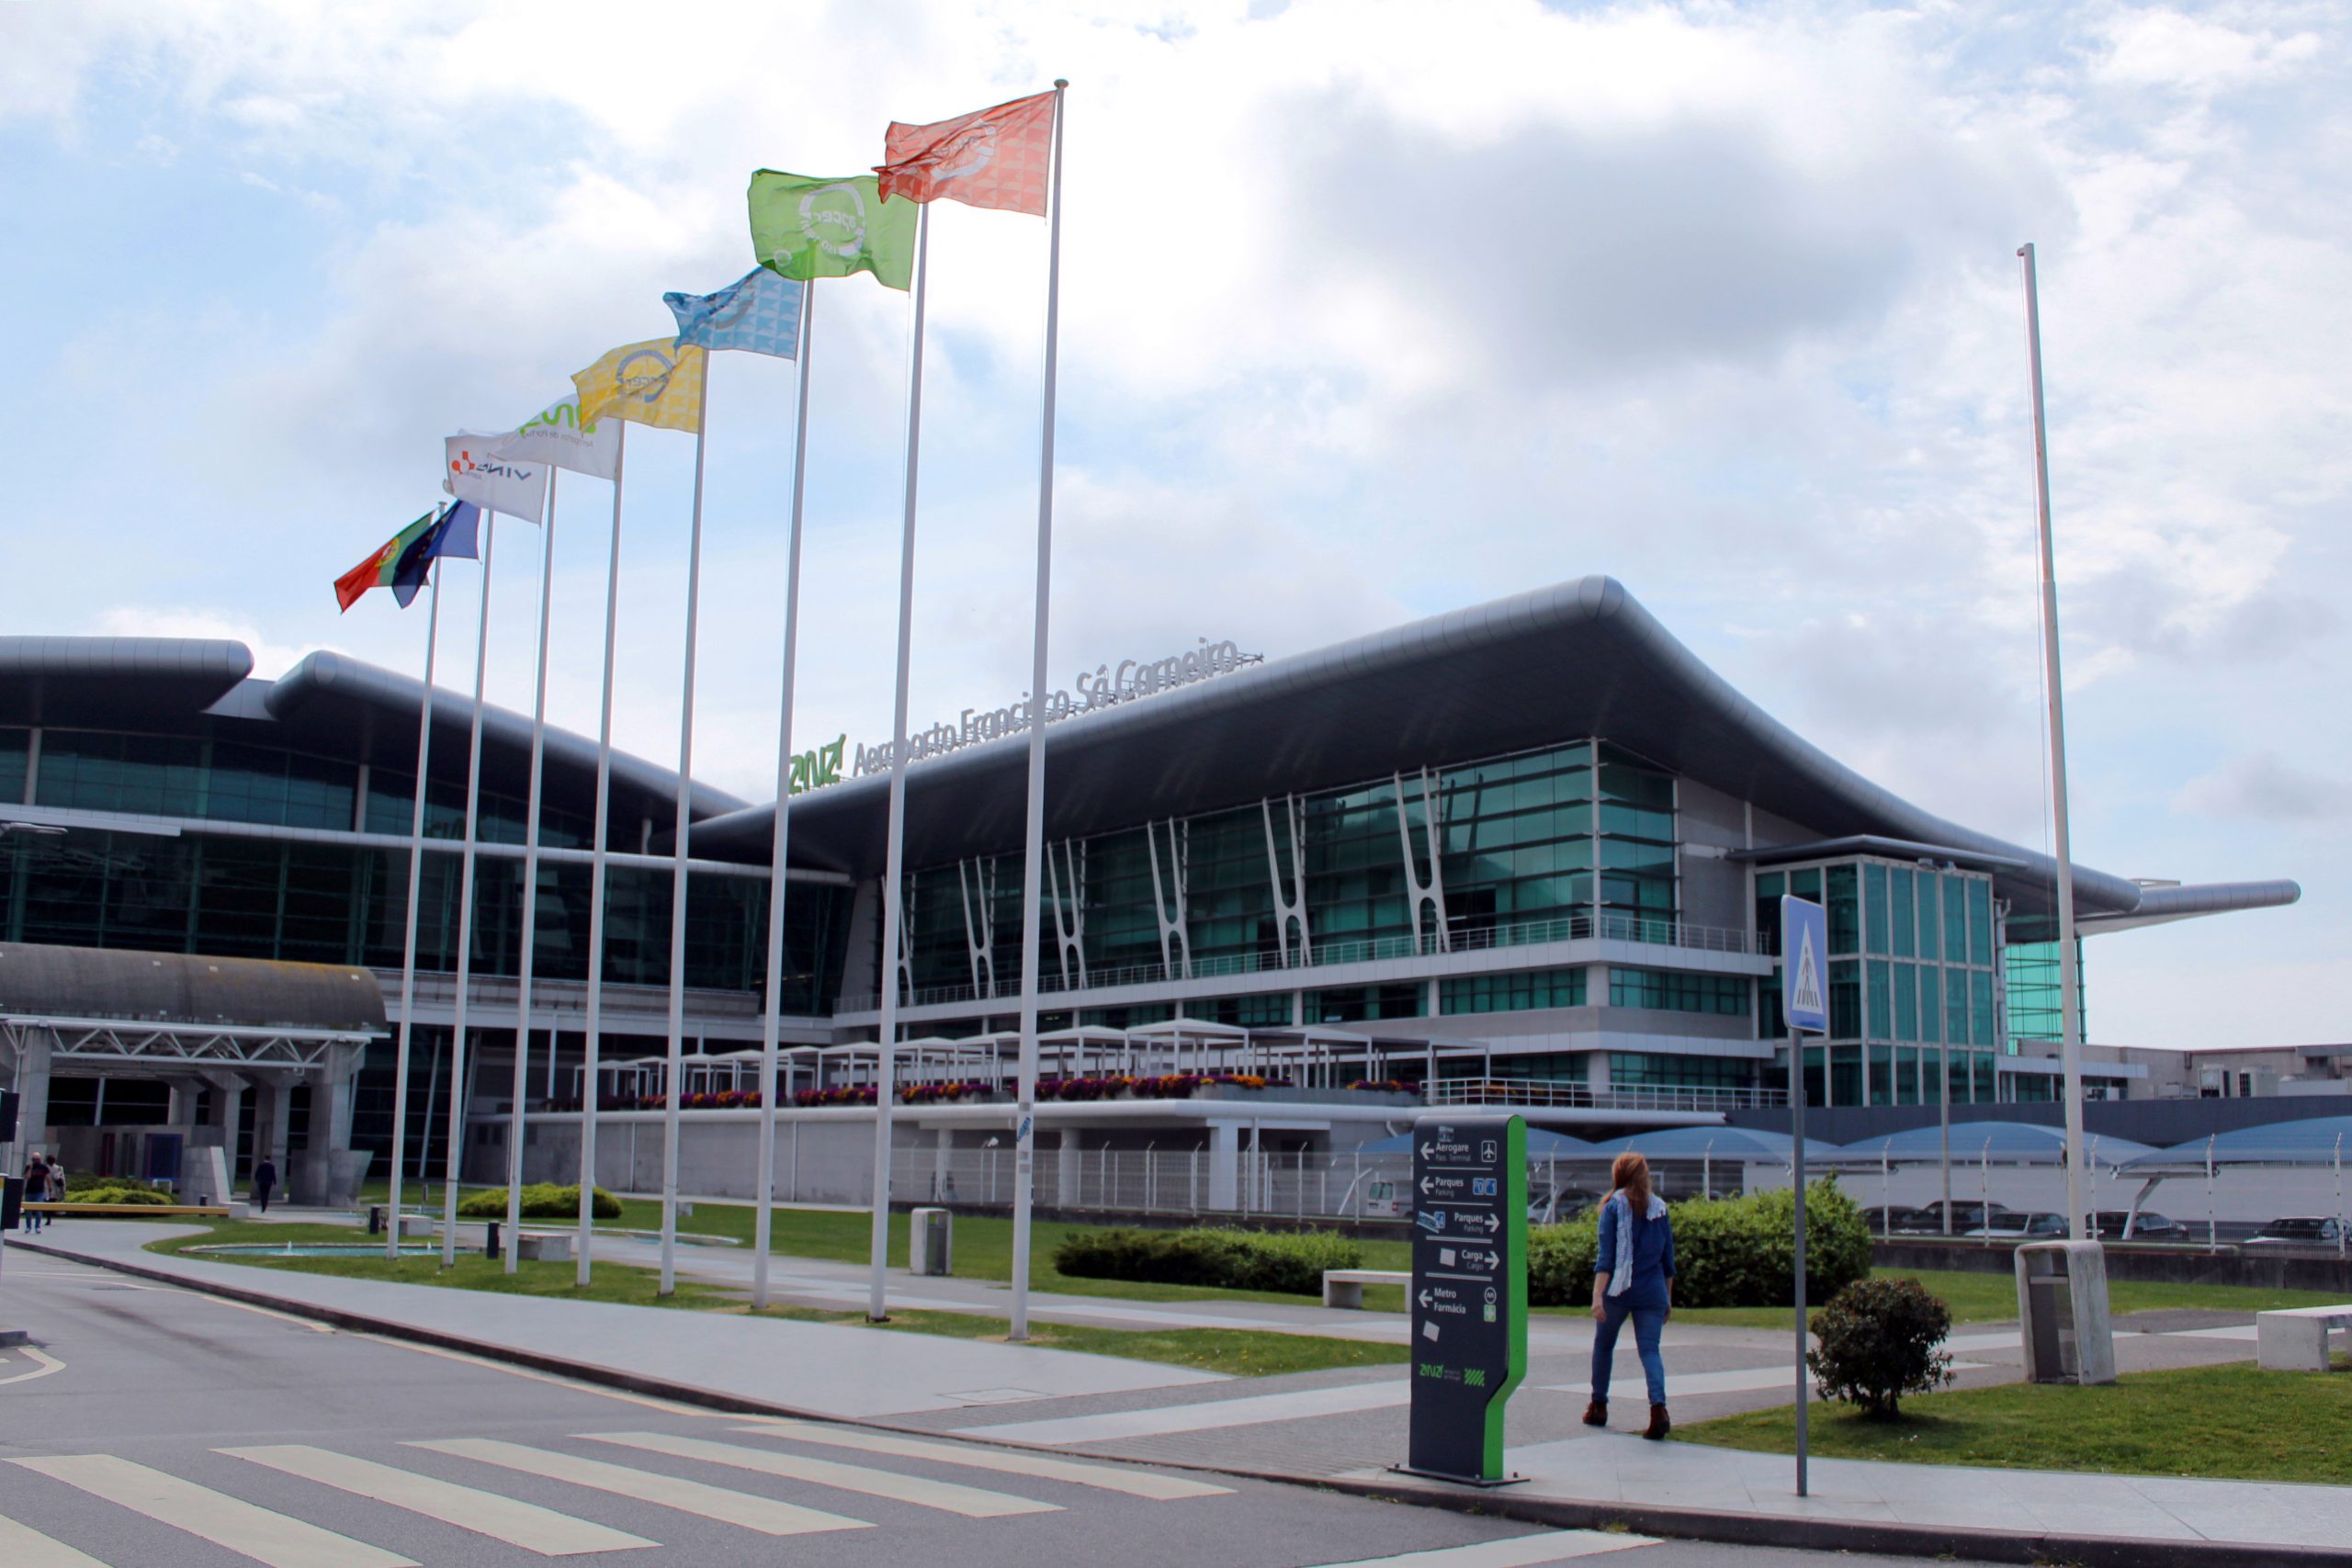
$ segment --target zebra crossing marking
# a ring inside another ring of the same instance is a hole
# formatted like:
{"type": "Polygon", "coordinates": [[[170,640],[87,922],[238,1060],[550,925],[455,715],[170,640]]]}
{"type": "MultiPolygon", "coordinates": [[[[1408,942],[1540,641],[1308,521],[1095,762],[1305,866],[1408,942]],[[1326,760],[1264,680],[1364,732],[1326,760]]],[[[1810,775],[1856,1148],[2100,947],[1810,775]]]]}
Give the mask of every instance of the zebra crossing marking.
{"type": "Polygon", "coordinates": [[[688,1480],[497,1439],[455,1438],[413,1441],[406,1445],[610,1493],[777,1537],[872,1528],[869,1522],[688,1480]]]}
{"type": "Polygon", "coordinates": [[[1175,1475],[1075,1461],[1035,1453],[990,1448],[976,1444],[922,1440],[840,1425],[785,1419],[761,1425],[738,1427],[734,1430],[898,1457],[910,1458],[1087,1486],[1151,1500],[1167,1500],[1231,1495],[1231,1489],[1175,1475]]]}
{"type": "Polygon", "coordinates": [[[305,1445],[271,1445],[215,1450],[270,1469],[366,1497],[547,1556],[566,1556],[655,1547],[657,1542],[538,1506],[370,1461],[305,1445]]]}
{"type": "Polygon", "coordinates": [[[107,1454],[18,1459],[11,1461],[274,1568],[420,1568],[412,1560],[167,1473],[107,1454]]]}
{"type": "Polygon", "coordinates": [[[0,1560],[16,1568],[107,1568],[107,1564],[6,1516],[0,1514],[0,1560]]]}
{"type": "Polygon", "coordinates": [[[688,1437],[650,1432],[579,1434],[584,1438],[679,1458],[736,1467],[772,1476],[850,1491],[979,1519],[1061,1511],[1059,1506],[1001,1493],[892,1472],[688,1437]]]}
{"type": "Polygon", "coordinates": [[[1325,1568],[1534,1568],[1568,1560],[1657,1544],[1654,1538],[1601,1531],[1573,1529],[1517,1537],[1329,1565],[1325,1568]]]}

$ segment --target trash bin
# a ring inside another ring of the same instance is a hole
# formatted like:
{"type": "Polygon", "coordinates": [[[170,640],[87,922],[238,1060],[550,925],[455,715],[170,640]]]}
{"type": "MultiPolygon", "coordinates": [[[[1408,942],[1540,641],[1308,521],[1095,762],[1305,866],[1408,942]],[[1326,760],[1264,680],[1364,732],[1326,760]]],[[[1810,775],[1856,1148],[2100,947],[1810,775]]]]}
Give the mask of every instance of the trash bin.
{"type": "Polygon", "coordinates": [[[944,1277],[952,1274],[952,1213],[944,1208],[922,1207],[912,1211],[910,1241],[910,1269],[918,1275],[944,1277]]]}
{"type": "Polygon", "coordinates": [[[2100,1384],[2115,1382],[2116,1374],[2103,1249],[2098,1242],[2032,1243],[2018,1247],[2015,1256],[2026,1377],[2031,1382],[2100,1384]]]}

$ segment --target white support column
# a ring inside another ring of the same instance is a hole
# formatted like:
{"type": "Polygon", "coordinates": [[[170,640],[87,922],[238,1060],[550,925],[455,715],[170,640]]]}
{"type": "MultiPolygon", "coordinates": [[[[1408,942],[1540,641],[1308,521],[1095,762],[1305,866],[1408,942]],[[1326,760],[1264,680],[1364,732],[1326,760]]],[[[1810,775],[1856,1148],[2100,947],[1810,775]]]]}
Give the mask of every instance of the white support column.
{"type": "Polygon", "coordinates": [[[1240,1127],[1238,1122],[1212,1123],[1209,1154],[1206,1206],[1215,1210],[1232,1210],[1238,1206],[1240,1184],[1240,1127]]]}
{"type": "Polygon", "coordinates": [[[1303,810],[1295,795],[1285,795],[1285,835],[1290,850],[1290,875],[1284,876],[1271,818],[1271,800],[1261,800],[1261,819],[1264,826],[1271,890],[1277,921],[1278,946],[1284,966],[1304,965],[1310,962],[1311,953],[1306,888],[1303,810]],[[1290,932],[1293,920],[1297,924],[1297,957],[1291,957],[1290,932]]]}
{"type": "Polygon", "coordinates": [[[1423,809],[1424,841],[1429,869],[1425,877],[1417,863],[1406,804],[1406,784],[1400,773],[1392,774],[1402,863],[1417,947],[1422,952],[1450,953],[1450,938],[1442,882],[1442,848],[1439,818],[1439,798],[1430,771],[1424,767],[1418,777],[1423,809]],[[1433,936],[1429,946],[1421,943],[1421,912],[1425,905],[1429,908],[1433,936]]]}
{"type": "Polygon", "coordinates": [[[1059,1130],[1057,1167],[1057,1202],[1065,1211],[1077,1207],[1080,1200],[1080,1181],[1082,1170],[1080,1130],[1074,1127],[1065,1127],[1059,1130]]]}
{"type": "Polygon", "coordinates": [[[993,902],[997,880],[993,857],[978,856],[967,862],[958,860],[957,872],[975,998],[987,999],[996,997],[993,965],[993,902]]]}
{"type": "Polygon", "coordinates": [[[1188,923],[1189,822],[1171,818],[1168,824],[1170,873],[1163,883],[1157,835],[1148,820],[1144,826],[1152,874],[1155,909],[1165,976],[1189,979],[1192,974],[1188,923]]]}
{"type": "Polygon", "coordinates": [[[1048,895],[1053,908],[1064,989],[1083,989],[1087,984],[1084,947],[1085,914],[1084,882],[1086,854],[1084,843],[1065,840],[1058,860],[1051,844],[1046,846],[1048,895]],[[1069,889],[1066,898],[1063,891],[1065,881],[1069,889]]]}

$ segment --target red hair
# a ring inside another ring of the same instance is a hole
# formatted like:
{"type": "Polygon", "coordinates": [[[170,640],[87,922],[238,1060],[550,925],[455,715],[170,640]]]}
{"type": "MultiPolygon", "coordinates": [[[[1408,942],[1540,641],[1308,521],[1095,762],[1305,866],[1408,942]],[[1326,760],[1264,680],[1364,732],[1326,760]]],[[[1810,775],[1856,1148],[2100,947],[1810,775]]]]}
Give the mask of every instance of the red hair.
{"type": "Polygon", "coordinates": [[[1638,1214],[1645,1217],[1652,1192],[1650,1172],[1645,1157],[1637,1152],[1627,1151],[1618,1154],[1612,1163],[1611,1177],[1611,1195],[1625,1190],[1638,1214]]]}

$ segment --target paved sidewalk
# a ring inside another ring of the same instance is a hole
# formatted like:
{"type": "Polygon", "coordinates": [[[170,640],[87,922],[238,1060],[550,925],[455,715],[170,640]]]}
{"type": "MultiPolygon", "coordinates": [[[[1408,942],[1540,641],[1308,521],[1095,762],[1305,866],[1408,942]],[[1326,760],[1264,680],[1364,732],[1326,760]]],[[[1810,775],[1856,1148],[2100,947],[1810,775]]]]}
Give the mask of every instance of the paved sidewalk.
{"type": "MultiPolygon", "coordinates": [[[[1817,1459],[1809,1465],[1809,1497],[1794,1495],[1793,1458],[1672,1442],[1656,1443],[1615,1433],[1506,1450],[1509,1471],[1529,1477],[1510,1496],[1609,1506],[1626,1506],[1877,1525],[2103,1538],[2148,1543],[2147,1562],[2167,1561],[2156,1543],[2230,1542],[2330,1550],[2352,1560],[2352,1487],[1986,1469],[1817,1459]]],[[[1387,1484],[1396,1479],[1384,1471],[1364,1471],[1343,1479],[1387,1484]]]]}
{"type": "Polygon", "coordinates": [[[191,1233],[189,1226],[111,1220],[45,1233],[33,1246],[9,1246],[9,1267],[27,1265],[43,1250],[294,1305],[388,1321],[492,1354],[517,1352],[586,1368],[628,1371],[648,1381],[721,1393],[802,1413],[840,1417],[899,1416],[1029,1400],[1130,1393],[1223,1382],[1222,1376],[1187,1369],[1030,1347],[673,1309],[567,1301],[326,1276],[143,1252],[145,1243],[191,1233]]]}

